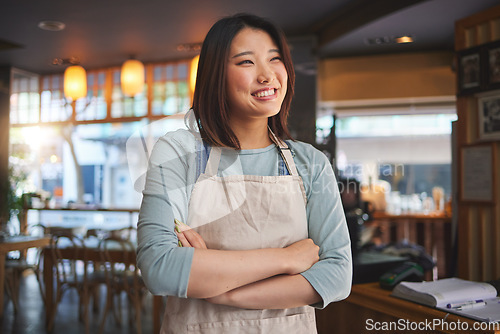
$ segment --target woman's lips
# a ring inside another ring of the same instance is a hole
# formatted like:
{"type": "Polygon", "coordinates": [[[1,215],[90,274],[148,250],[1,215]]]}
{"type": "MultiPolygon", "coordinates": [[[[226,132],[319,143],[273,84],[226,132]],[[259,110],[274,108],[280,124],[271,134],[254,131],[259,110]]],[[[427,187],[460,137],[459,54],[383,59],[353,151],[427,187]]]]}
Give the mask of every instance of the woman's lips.
{"type": "Polygon", "coordinates": [[[251,94],[253,96],[259,98],[263,98],[273,96],[276,94],[276,89],[274,88],[266,88],[257,91],[251,94]]]}

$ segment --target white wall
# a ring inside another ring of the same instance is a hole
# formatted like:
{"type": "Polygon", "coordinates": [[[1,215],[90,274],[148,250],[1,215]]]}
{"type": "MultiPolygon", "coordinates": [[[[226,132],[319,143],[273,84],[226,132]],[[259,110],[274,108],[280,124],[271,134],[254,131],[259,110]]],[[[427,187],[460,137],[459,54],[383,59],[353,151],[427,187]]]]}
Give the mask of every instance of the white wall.
{"type": "Polygon", "coordinates": [[[344,151],[348,162],[360,162],[371,161],[387,163],[422,164],[438,164],[451,163],[451,135],[441,135],[437,136],[394,137],[362,138],[337,138],[337,152],[344,151]]]}

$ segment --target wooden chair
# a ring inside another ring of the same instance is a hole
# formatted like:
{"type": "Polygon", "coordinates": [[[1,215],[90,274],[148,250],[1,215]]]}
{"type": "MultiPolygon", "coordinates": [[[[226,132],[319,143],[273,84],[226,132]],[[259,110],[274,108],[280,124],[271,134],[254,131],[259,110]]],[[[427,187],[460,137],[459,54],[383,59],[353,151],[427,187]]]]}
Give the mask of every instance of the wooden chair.
{"type": "MultiPolygon", "coordinates": [[[[41,296],[45,303],[45,290],[43,285],[42,270],[43,265],[42,252],[42,248],[35,248],[33,252],[27,251],[30,253],[22,252],[18,252],[19,254],[15,257],[10,257],[5,260],[5,289],[12,301],[14,306],[14,312],[17,313],[19,308],[19,290],[22,277],[26,271],[31,271],[35,274],[38,284],[41,296]]],[[[36,236],[45,236],[45,227],[41,224],[37,224],[30,227],[29,231],[29,235],[36,236]]]]}
{"type": "Polygon", "coordinates": [[[55,289],[56,293],[54,307],[52,310],[46,310],[50,313],[49,322],[47,328],[49,332],[53,329],[58,306],[65,292],[71,289],[75,289],[77,291],[79,298],[78,312],[79,320],[84,322],[86,333],[90,331],[88,308],[89,310],[89,302],[91,291],[98,287],[92,279],[93,273],[88,269],[91,264],[86,258],[86,248],[83,240],[79,237],[68,235],[55,235],[52,240],[51,253],[54,265],[54,274],[56,286],[55,289]]]}
{"type": "Polygon", "coordinates": [[[145,286],[135,262],[135,247],[130,241],[119,238],[109,237],[101,241],[100,249],[101,249],[102,260],[105,265],[106,271],[107,290],[106,305],[102,317],[100,327],[100,333],[103,333],[107,318],[108,312],[112,312],[116,321],[119,326],[121,325],[121,305],[120,300],[124,292],[129,302],[129,321],[132,327],[135,319],[137,333],[141,334],[142,330],[141,325],[142,299],[145,292],[145,286]],[[118,305],[118,311],[116,308],[115,299],[118,305]]]}

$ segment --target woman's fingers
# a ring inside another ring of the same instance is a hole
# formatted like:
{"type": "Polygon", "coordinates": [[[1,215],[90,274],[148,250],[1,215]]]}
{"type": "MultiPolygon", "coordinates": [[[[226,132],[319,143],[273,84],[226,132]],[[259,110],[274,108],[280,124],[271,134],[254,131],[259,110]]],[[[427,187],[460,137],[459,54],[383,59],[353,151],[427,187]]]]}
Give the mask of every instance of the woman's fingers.
{"type": "Polygon", "coordinates": [[[180,233],[176,231],[176,234],[178,238],[180,243],[179,246],[184,247],[192,247],[185,235],[182,232],[180,233]]]}
{"type": "Polygon", "coordinates": [[[191,229],[188,229],[181,232],[177,231],[176,232],[178,238],[182,245],[182,247],[190,247],[206,249],[207,247],[202,237],[195,231],[191,229]]]}
{"type": "Polygon", "coordinates": [[[183,233],[185,237],[193,248],[201,248],[206,249],[207,247],[204,240],[203,239],[200,234],[193,230],[194,229],[190,229],[183,232],[183,233]]]}

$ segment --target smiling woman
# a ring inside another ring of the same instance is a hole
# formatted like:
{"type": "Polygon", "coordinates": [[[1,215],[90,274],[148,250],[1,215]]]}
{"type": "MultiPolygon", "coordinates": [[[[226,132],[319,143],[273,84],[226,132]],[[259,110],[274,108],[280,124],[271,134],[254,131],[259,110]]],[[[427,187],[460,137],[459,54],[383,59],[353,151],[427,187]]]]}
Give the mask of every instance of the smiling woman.
{"type": "Polygon", "coordinates": [[[314,307],[323,308],[331,302],[343,299],[349,294],[352,275],[350,241],[335,177],[328,158],[308,144],[291,140],[286,126],[295,78],[290,55],[283,33],[270,23],[256,16],[242,14],[221,19],[209,30],[201,51],[192,111],[186,117],[189,129],[168,133],[159,139],[151,154],[138,225],[138,263],[147,286],[154,294],[169,295],[161,333],[304,333],[316,333],[314,307]]]}
{"type": "Polygon", "coordinates": [[[295,82],[295,74],[289,48],[282,32],[270,22],[249,16],[245,21],[239,19],[222,21],[211,28],[203,44],[201,52],[204,56],[200,58],[193,102],[193,111],[200,126],[200,133],[203,139],[213,145],[240,148],[239,140],[228,123],[230,119],[229,110],[230,94],[235,88],[229,84],[232,76],[227,75],[229,71],[236,72],[232,67],[242,67],[238,72],[243,72],[250,67],[259,71],[263,71],[263,61],[273,68],[279,68],[280,77],[282,81],[274,80],[277,87],[273,87],[268,83],[264,83],[267,79],[260,77],[261,82],[252,82],[253,91],[246,90],[247,96],[266,86],[279,89],[282,101],[277,113],[268,119],[268,123],[271,129],[278,137],[291,138],[286,125],[295,82]],[[256,64],[256,52],[263,54],[256,64]],[[251,39],[258,36],[258,42],[251,39]],[[221,58],[228,61],[221,62],[221,58]],[[281,71],[283,66],[286,72],[281,71]]]}
{"type": "Polygon", "coordinates": [[[268,34],[260,29],[245,28],[236,35],[231,45],[226,79],[228,98],[228,105],[230,110],[229,121],[231,127],[240,141],[241,148],[255,148],[264,147],[272,143],[266,134],[268,118],[274,116],[279,113],[287,91],[287,74],[286,69],[281,59],[280,51],[268,34]],[[251,139],[241,135],[246,131],[253,134],[251,139]],[[263,138],[266,142],[258,142],[259,138],[263,138]],[[256,129],[261,129],[264,133],[258,133],[256,129]],[[246,143],[241,143],[241,139],[247,139],[246,143]]]}

